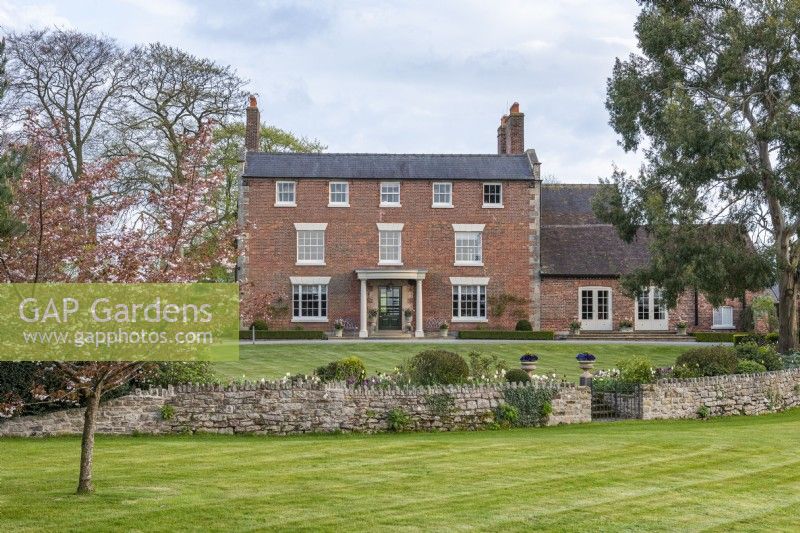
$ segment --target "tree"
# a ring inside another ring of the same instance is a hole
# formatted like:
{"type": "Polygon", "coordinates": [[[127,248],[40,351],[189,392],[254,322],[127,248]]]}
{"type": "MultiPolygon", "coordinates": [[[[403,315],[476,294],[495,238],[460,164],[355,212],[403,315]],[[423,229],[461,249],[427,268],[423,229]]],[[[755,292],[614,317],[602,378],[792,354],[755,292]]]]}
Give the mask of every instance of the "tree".
{"type": "Polygon", "coordinates": [[[113,154],[132,157],[133,167],[127,174],[130,188],[146,192],[158,191],[167,183],[179,183],[183,181],[183,161],[188,150],[184,140],[196,137],[205,127],[226,124],[241,114],[245,95],[243,91],[244,82],[231,67],[219,65],[209,59],[199,58],[175,48],[156,43],[132,49],[126,57],[129,80],[125,90],[125,98],[128,103],[125,117],[118,127],[120,138],[113,154]]]}
{"type": "MultiPolygon", "coordinates": [[[[188,147],[183,159],[182,182],[144,199],[134,195],[119,197],[115,202],[102,204],[90,212],[92,224],[100,230],[91,240],[85,232],[76,231],[75,209],[93,190],[106,190],[117,177],[118,161],[110,160],[102,164],[86,165],[81,181],[67,183],[55,177],[61,156],[59,148],[39,124],[31,123],[26,130],[30,152],[22,178],[14,185],[12,213],[26,223],[26,232],[0,241],[0,250],[5,267],[0,278],[4,282],[55,282],[74,281],[153,282],[202,280],[216,266],[233,269],[235,224],[218,222],[213,197],[224,179],[221,172],[207,172],[211,142],[207,130],[202,129],[192,138],[181,141],[188,147]],[[76,263],[88,266],[78,271],[73,268],[76,263]]],[[[103,396],[128,383],[148,367],[140,362],[57,362],[47,368],[49,388],[40,383],[35,397],[77,402],[85,408],[78,493],[91,492],[95,423],[96,414],[103,396]]],[[[0,413],[12,413],[20,407],[12,398],[0,399],[0,413]]]]}
{"type": "Polygon", "coordinates": [[[780,350],[795,349],[798,341],[797,304],[800,215],[800,60],[797,36],[800,32],[800,2],[763,0],[687,1],[644,0],[635,27],[642,54],[632,54],[624,61],[617,60],[608,83],[606,104],[612,125],[627,152],[643,146],[646,162],[636,179],[617,171],[596,204],[598,215],[615,225],[622,236],[630,241],[640,228],[653,238],[654,264],[638,274],[638,284],[650,279],[666,285],[668,300],[674,301],[678,290],[693,285],[707,293],[713,302],[766,282],[774,268],[779,284],[780,350]],[[727,224],[736,229],[717,239],[705,230],[713,224],[727,224]],[[757,253],[742,236],[747,231],[754,241],[757,253]]]}
{"type": "Polygon", "coordinates": [[[9,69],[10,83],[9,90],[10,98],[5,107],[9,116],[18,123],[22,124],[33,111],[51,138],[59,146],[66,178],[76,182],[81,179],[86,164],[99,158],[104,152],[104,130],[122,103],[119,97],[127,82],[129,69],[123,68],[125,63],[124,53],[113,39],[73,31],[55,28],[28,31],[24,33],[11,33],[8,37],[10,54],[9,69]]]}
{"type": "MultiPolygon", "coordinates": [[[[21,154],[18,150],[4,149],[0,144],[0,239],[12,236],[20,232],[23,228],[20,222],[11,216],[9,209],[12,200],[9,182],[18,177],[21,172],[21,154]]],[[[2,102],[8,83],[5,68],[6,63],[5,48],[5,40],[0,40],[0,102],[2,102]]],[[[4,139],[0,139],[1,144],[4,139]]]]}

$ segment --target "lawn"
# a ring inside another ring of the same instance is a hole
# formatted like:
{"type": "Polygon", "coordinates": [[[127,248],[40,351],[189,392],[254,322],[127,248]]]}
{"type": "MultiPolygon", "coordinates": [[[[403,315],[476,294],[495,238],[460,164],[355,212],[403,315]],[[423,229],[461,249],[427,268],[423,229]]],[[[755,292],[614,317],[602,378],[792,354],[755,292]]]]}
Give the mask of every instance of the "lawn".
{"type": "Polygon", "coordinates": [[[575,357],[576,353],[587,352],[595,354],[598,359],[597,368],[611,368],[622,358],[634,355],[648,356],[655,366],[671,366],[679,354],[693,347],[657,344],[629,344],[525,343],[458,343],[444,344],[392,343],[334,342],[295,344],[242,344],[240,348],[240,360],[236,362],[216,363],[215,368],[223,377],[237,379],[244,377],[248,379],[275,378],[291,373],[312,373],[315,368],[334,360],[353,355],[363,358],[369,374],[390,371],[399,363],[425,349],[435,348],[455,351],[465,355],[472,351],[497,355],[508,363],[510,369],[518,367],[520,355],[527,352],[537,353],[540,357],[537,373],[555,373],[576,381],[580,373],[575,357]]]}
{"type": "Polygon", "coordinates": [[[534,529],[581,530],[795,530],[800,514],[800,410],[767,416],[721,418],[708,421],[626,422],[534,429],[477,432],[279,437],[227,436],[99,437],[95,454],[95,496],[73,496],[79,450],[78,438],[0,439],[3,460],[0,476],[0,521],[3,531],[217,530],[222,531],[275,529],[292,530],[527,530],[534,529]]]}

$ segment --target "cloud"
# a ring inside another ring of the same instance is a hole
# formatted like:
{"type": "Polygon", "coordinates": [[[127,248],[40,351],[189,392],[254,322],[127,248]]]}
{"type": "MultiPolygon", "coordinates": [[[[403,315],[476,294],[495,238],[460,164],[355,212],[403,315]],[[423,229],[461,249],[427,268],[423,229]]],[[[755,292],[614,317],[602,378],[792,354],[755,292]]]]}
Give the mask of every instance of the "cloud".
{"type": "Polygon", "coordinates": [[[508,0],[501,5],[480,0],[333,1],[244,1],[127,0],[119,3],[77,0],[66,5],[14,0],[14,10],[0,0],[0,22],[25,7],[27,24],[67,21],[82,30],[111,35],[126,44],[158,40],[236,68],[260,96],[263,117],[276,125],[322,141],[332,151],[387,152],[491,152],[495,150],[497,123],[512,101],[519,101],[526,116],[526,145],[536,148],[546,174],[554,174],[562,180],[591,179],[610,174],[612,162],[636,169],[639,156],[624,153],[617,145],[604,105],[606,81],[616,56],[625,56],[636,49],[633,25],[638,8],[635,3],[615,0],[580,1],[508,0]]]}
{"type": "Polygon", "coordinates": [[[68,18],[59,14],[55,5],[47,3],[30,5],[24,3],[11,0],[0,0],[0,28],[4,28],[14,30],[24,30],[33,26],[37,27],[44,25],[57,26],[63,28],[71,28],[72,24],[68,18]]]}

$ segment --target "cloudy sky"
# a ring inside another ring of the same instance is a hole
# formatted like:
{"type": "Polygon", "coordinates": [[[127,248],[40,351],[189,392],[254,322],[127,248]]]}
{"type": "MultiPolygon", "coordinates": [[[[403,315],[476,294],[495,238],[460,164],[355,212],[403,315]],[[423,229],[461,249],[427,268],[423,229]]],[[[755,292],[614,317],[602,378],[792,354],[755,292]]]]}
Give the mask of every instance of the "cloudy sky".
{"type": "Polygon", "coordinates": [[[626,154],[618,147],[604,107],[605,83],[615,59],[636,50],[632,27],[638,8],[633,0],[386,1],[305,1],[76,0],[72,1],[0,0],[0,27],[14,29],[52,25],[108,35],[127,45],[158,40],[235,67],[258,95],[263,118],[269,123],[324,142],[332,152],[495,153],[499,117],[517,100],[526,116],[526,146],[535,148],[543,164],[543,174],[564,182],[594,181],[610,174],[613,163],[632,170],[640,164],[637,154],[626,154]]]}

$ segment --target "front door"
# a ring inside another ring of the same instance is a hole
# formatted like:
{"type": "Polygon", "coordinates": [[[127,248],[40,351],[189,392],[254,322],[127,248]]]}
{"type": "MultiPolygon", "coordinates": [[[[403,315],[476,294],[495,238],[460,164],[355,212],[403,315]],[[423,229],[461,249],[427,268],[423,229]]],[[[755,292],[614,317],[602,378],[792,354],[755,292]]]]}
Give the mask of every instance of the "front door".
{"type": "Polygon", "coordinates": [[[379,305],[378,328],[382,330],[398,330],[402,329],[402,324],[401,315],[402,311],[401,306],[401,287],[397,286],[384,286],[379,288],[379,305]]]}
{"type": "Polygon", "coordinates": [[[662,289],[651,287],[642,291],[636,299],[636,318],[635,327],[637,330],[652,331],[665,331],[669,329],[668,322],[667,309],[663,297],[662,289]]]}
{"type": "Polygon", "coordinates": [[[579,309],[580,313],[581,329],[587,331],[608,331],[612,329],[611,292],[610,288],[594,287],[585,287],[580,289],[579,294],[579,309]]]}

